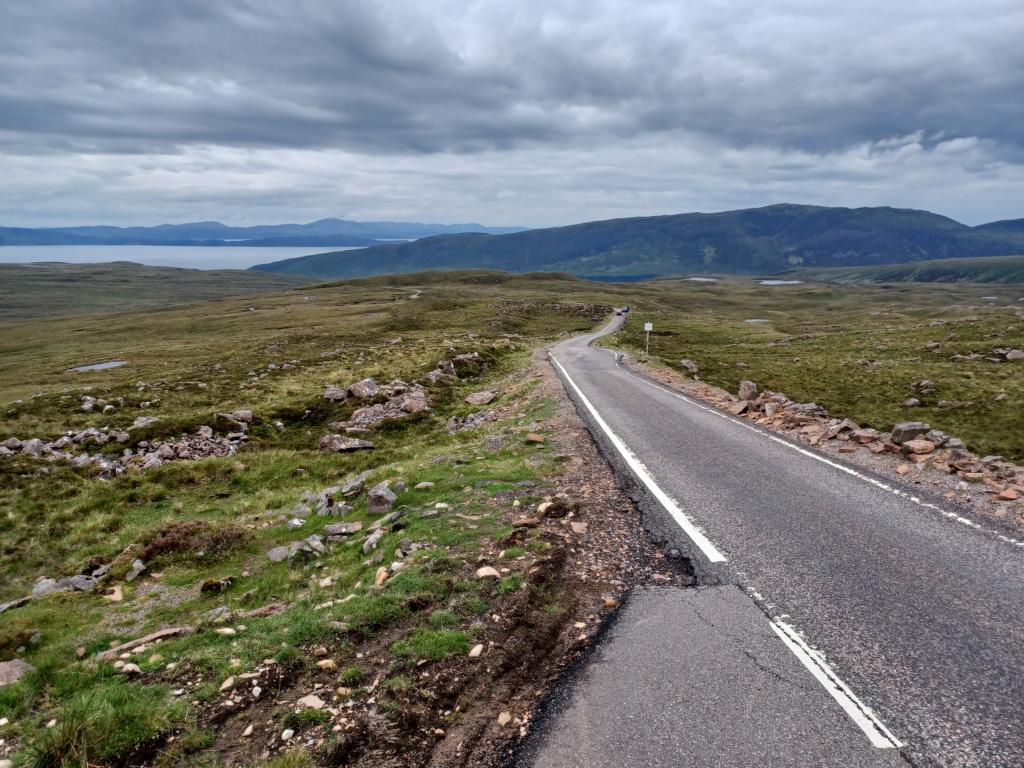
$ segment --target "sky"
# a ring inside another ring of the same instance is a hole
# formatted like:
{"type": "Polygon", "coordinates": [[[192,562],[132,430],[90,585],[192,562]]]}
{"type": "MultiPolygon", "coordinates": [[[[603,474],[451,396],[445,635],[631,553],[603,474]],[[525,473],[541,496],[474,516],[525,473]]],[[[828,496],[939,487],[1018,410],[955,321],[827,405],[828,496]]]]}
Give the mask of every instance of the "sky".
{"type": "Polygon", "coordinates": [[[0,5],[0,225],[149,224],[217,219],[230,224],[280,223],[328,217],[543,226],[625,216],[734,209],[783,202],[929,209],[970,224],[1024,216],[1024,4],[1019,0],[861,0],[827,3],[816,0],[529,0],[477,2],[470,0],[34,0],[0,5]]]}

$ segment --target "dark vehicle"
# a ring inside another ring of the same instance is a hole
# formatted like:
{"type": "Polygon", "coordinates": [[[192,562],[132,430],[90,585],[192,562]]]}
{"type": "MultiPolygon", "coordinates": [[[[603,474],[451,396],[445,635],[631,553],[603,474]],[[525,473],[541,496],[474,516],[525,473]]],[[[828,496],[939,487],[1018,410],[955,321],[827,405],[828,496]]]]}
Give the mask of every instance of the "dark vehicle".
{"type": "Polygon", "coordinates": [[[623,313],[627,313],[631,310],[627,304],[623,309],[622,311],[623,313]]]}

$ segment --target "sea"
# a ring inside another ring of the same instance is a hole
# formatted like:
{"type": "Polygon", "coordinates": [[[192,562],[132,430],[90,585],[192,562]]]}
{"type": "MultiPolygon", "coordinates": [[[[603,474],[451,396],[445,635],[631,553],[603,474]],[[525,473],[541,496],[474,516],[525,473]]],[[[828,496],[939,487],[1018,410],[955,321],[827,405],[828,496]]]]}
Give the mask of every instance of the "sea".
{"type": "Polygon", "coordinates": [[[245,269],[254,265],[329,251],[357,250],[349,247],[262,247],[240,246],[196,246],[74,245],[70,246],[56,245],[24,246],[0,246],[0,263],[64,262],[69,263],[98,263],[118,261],[127,261],[145,265],[202,269],[245,269]]]}

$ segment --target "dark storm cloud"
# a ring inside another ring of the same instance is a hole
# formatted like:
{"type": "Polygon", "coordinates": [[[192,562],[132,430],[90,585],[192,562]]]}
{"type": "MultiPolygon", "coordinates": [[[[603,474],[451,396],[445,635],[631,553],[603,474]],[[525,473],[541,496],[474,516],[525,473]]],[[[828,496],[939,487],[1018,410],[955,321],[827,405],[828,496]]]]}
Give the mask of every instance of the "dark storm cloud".
{"type": "Polygon", "coordinates": [[[1014,2],[851,3],[846,8],[814,2],[737,3],[539,2],[269,2],[265,0],[39,0],[31,3],[5,3],[0,12],[0,147],[14,153],[87,152],[167,152],[185,146],[328,148],[370,153],[476,152],[525,146],[558,146],[662,135],[703,135],[733,146],[768,146],[822,152],[923,130],[925,137],[978,137],[1017,151],[1024,145],[1024,45],[1024,7],[1014,2]]]}

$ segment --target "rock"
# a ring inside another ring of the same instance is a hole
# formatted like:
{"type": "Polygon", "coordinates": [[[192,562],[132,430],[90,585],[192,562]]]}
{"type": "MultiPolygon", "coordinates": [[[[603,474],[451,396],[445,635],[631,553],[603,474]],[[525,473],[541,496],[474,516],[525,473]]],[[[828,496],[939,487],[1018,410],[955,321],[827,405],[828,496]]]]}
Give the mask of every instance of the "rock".
{"type": "Polygon", "coordinates": [[[379,567],[375,574],[374,580],[375,586],[383,586],[391,576],[391,572],[385,567],[379,567]]]}
{"type": "Polygon", "coordinates": [[[413,392],[401,399],[401,403],[399,407],[401,411],[409,414],[416,413],[426,410],[429,406],[425,393],[419,392],[413,392]]]}
{"type": "Polygon", "coordinates": [[[1006,352],[1004,356],[1007,361],[1013,361],[1024,360],[1024,351],[1017,349],[1012,349],[1006,352]]]}
{"type": "Polygon", "coordinates": [[[922,422],[903,422],[897,424],[893,427],[891,441],[896,444],[901,444],[925,434],[931,430],[930,425],[922,422]]]}
{"type": "Polygon", "coordinates": [[[996,495],[998,500],[1011,501],[1016,500],[1020,498],[1020,494],[1012,487],[1008,487],[996,495]]]}
{"type": "Polygon", "coordinates": [[[273,562],[282,562],[287,559],[290,553],[290,548],[287,546],[279,546],[273,548],[266,553],[267,557],[273,562]]]}
{"type": "Polygon", "coordinates": [[[364,542],[362,548],[364,554],[367,554],[376,548],[385,534],[384,528],[379,528],[368,536],[364,542]]]}
{"type": "Polygon", "coordinates": [[[734,415],[740,415],[748,409],[750,403],[746,400],[739,400],[729,406],[727,410],[734,415]]]}
{"type": "Polygon", "coordinates": [[[577,534],[583,534],[587,532],[587,528],[588,526],[586,522],[570,521],[570,526],[573,532],[577,534]]]}
{"type": "Polygon", "coordinates": [[[506,726],[512,721],[512,717],[510,713],[505,710],[498,715],[497,720],[497,724],[502,727],[506,726]]]}
{"type": "Polygon", "coordinates": [[[98,660],[108,660],[116,658],[122,653],[130,651],[135,648],[144,645],[148,645],[157,641],[169,638],[191,635],[194,631],[191,626],[179,626],[155,631],[143,637],[120,644],[97,654],[98,660]]]}
{"type": "Polygon", "coordinates": [[[316,666],[320,669],[329,671],[336,669],[337,665],[333,659],[323,659],[318,661],[316,666]]]}
{"type": "Polygon", "coordinates": [[[694,361],[684,358],[679,361],[679,365],[684,369],[690,373],[695,374],[699,373],[699,367],[694,361]]]}
{"type": "Polygon", "coordinates": [[[337,434],[329,434],[323,436],[319,441],[319,447],[321,451],[339,453],[352,452],[360,450],[370,450],[375,449],[374,443],[366,440],[344,436],[337,434]]]}
{"type": "Polygon", "coordinates": [[[294,735],[294,730],[289,728],[290,729],[284,729],[281,733],[280,737],[282,741],[288,741],[292,739],[294,735]]]}
{"type": "Polygon", "coordinates": [[[864,444],[872,442],[877,438],[877,430],[867,428],[863,429],[856,429],[852,431],[850,435],[851,439],[859,443],[864,444]]]}
{"type": "Polygon", "coordinates": [[[361,473],[355,477],[345,482],[341,489],[342,496],[349,497],[355,496],[363,490],[365,481],[372,472],[368,470],[361,473]]]}
{"type": "Polygon", "coordinates": [[[934,443],[928,440],[918,438],[906,441],[902,445],[903,453],[922,455],[932,453],[936,447],[934,443]]]}
{"type": "Polygon", "coordinates": [[[387,481],[384,481],[373,487],[367,494],[367,511],[371,514],[377,514],[389,512],[397,499],[397,495],[391,490],[387,481]]]}
{"type": "Polygon", "coordinates": [[[7,611],[21,607],[31,602],[32,598],[31,596],[25,596],[23,597],[14,599],[8,602],[0,603],[0,614],[1,614],[7,611]]]}
{"type": "Polygon", "coordinates": [[[230,627],[219,627],[214,630],[215,634],[226,637],[234,637],[237,633],[235,629],[230,627]]]}
{"type": "Polygon", "coordinates": [[[333,402],[345,402],[348,398],[348,391],[337,386],[330,386],[326,387],[323,398],[333,402]]]}
{"type": "Polygon", "coordinates": [[[20,659],[14,659],[0,663],[0,687],[17,682],[22,679],[25,675],[35,671],[35,667],[28,663],[20,659]]]}
{"type": "Polygon", "coordinates": [[[129,583],[133,581],[146,571],[146,566],[140,559],[136,558],[132,562],[130,570],[125,577],[125,581],[129,583]]]}
{"type": "Polygon", "coordinates": [[[127,675],[138,675],[142,673],[142,671],[138,664],[132,663],[125,663],[120,669],[121,672],[127,675]]]}
{"type": "Polygon", "coordinates": [[[753,382],[746,380],[740,381],[738,392],[738,399],[742,401],[750,401],[757,397],[758,391],[757,385],[753,382]]]}
{"type": "Polygon", "coordinates": [[[488,435],[484,440],[484,449],[491,452],[496,452],[500,451],[504,444],[504,439],[498,435],[488,435]]]}
{"type": "Polygon", "coordinates": [[[912,465],[907,463],[903,463],[898,466],[895,470],[896,473],[902,476],[908,475],[912,469],[912,465]]]}
{"type": "Polygon", "coordinates": [[[525,437],[525,442],[529,443],[538,444],[542,444],[545,442],[545,438],[541,435],[535,432],[529,432],[525,437]]]}
{"type": "Polygon", "coordinates": [[[251,423],[253,419],[253,412],[248,409],[238,409],[227,414],[232,420],[246,424],[251,423]]]}
{"type": "Polygon", "coordinates": [[[477,644],[469,651],[468,656],[471,658],[475,658],[479,657],[482,653],[484,649],[483,644],[477,644]]]}
{"type": "Polygon", "coordinates": [[[123,588],[120,584],[115,586],[105,591],[103,595],[103,599],[110,602],[123,602],[123,588]]]}
{"type": "Polygon", "coordinates": [[[352,385],[348,388],[348,392],[351,397],[362,399],[373,398],[379,391],[379,387],[375,382],[373,378],[366,378],[352,385]]]}
{"type": "Polygon", "coordinates": [[[480,406],[489,404],[495,399],[496,393],[487,390],[472,393],[465,398],[465,402],[474,406],[480,406]]]}
{"type": "Polygon", "coordinates": [[[32,438],[22,443],[21,450],[22,454],[29,455],[38,458],[44,451],[45,444],[40,438],[32,438]]]}
{"type": "Polygon", "coordinates": [[[434,487],[434,483],[429,481],[424,481],[416,484],[414,487],[416,490],[420,490],[429,489],[434,487]]]}
{"type": "Polygon", "coordinates": [[[932,394],[935,390],[935,384],[930,380],[920,380],[920,381],[913,383],[910,388],[914,391],[923,394],[932,394]]]}
{"type": "Polygon", "coordinates": [[[305,520],[298,518],[292,518],[287,521],[286,526],[287,530],[296,530],[300,528],[305,524],[305,520]]]}
{"type": "Polygon", "coordinates": [[[309,694],[296,701],[296,706],[305,709],[323,709],[326,705],[324,701],[314,694],[309,694]]]}
{"type": "Polygon", "coordinates": [[[362,530],[363,525],[362,522],[356,521],[354,522],[330,524],[325,527],[324,531],[329,536],[347,536],[362,530]]]}
{"type": "Polygon", "coordinates": [[[135,419],[130,429],[138,429],[147,427],[159,422],[159,417],[140,416],[135,419]]]}
{"type": "Polygon", "coordinates": [[[500,574],[498,570],[490,566],[484,566],[477,569],[475,574],[477,579],[492,578],[500,578],[500,574]]]}
{"type": "Polygon", "coordinates": [[[39,597],[57,592],[69,591],[70,587],[50,578],[43,578],[34,584],[31,594],[32,597],[39,597]]]}
{"type": "Polygon", "coordinates": [[[230,676],[222,682],[219,688],[219,692],[224,692],[230,690],[234,687],[236,682],[235,677],[230,676]]]}

